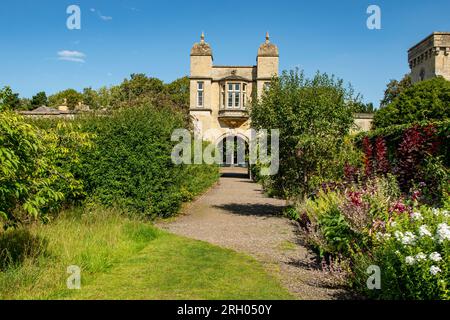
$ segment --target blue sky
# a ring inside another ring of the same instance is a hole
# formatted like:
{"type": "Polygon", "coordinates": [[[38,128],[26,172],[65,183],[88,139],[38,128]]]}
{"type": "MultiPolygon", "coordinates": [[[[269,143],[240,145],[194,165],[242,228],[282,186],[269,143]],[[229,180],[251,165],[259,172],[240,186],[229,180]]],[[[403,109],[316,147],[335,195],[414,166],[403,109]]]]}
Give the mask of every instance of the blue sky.
{"type": "Polygon", "coordinates": [[[66,88],[80,89],[91,86],[96,89],[102,86],[117,84],[132,73],[145,73],[168,82],[189,74],[189,54],[192,44],[198,41],[201,31],[205,32],[207,41],[212,45],[215,64],[250,65],[255,63],[257,48],[264,40],[265,32],[270,31],[272,41],[280,48],[280,69],[301,68],[310,76],[318,70],[336,75],[351,83],[367,102],[374,102],[377,106],[386,84],[392,78],[398,79],[408,72],[407,49],[434,31],[450,31],[450,0],[423,1],[411,0],[367,1],[363,0],[319,1],[212,1],[89,0],[13,0],[2,0],[0,12],[0,86],[9,85],[24,98],[43,90],[50,94],[66,88]],[[382,12],[382,30],[370,30],[366,27],[367,7],[372,4],[380,5],[382,12]],[[68,30],[66,8],[74,4],[81,7],[81,30],[68,30]]]}

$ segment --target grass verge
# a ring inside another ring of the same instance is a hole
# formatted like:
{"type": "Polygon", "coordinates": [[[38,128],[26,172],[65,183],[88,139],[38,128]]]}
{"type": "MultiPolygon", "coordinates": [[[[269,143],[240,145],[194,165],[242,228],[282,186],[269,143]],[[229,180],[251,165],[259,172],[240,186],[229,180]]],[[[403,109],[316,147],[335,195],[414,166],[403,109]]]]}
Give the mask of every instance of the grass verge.
{"type": "Polygon", "coordinates": [[[55,221],[47,225],[38,224],[20,232],[20,237],[10,233],[0,235],[0,248],[4,247],[5,239],[15,239],[14,248],[23,248],[23,252],[11,252],[8,266],[4,265],[0,272],[0,299],[288,299],[292,298],[276,279],[266,273],[261,265],[251,257],[205,243],[176,236],[157,229],[147,222],[139,221],[114,211],[97,209],[90,212],[81,209],[61,214],[55,221]],[[66,289],[67,267],[73,265],[80,266],[82,271],[82,290],[76,291],[66,289]]]}

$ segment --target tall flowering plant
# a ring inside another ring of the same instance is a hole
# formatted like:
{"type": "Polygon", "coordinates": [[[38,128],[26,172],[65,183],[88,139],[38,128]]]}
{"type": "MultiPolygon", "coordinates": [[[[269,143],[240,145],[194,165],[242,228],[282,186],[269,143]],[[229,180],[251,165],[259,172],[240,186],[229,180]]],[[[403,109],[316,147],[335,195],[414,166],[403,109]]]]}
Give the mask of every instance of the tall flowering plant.
{"type": "Polygon", "coordinates": [[[376,264],[380,267],[382,279],[382,289],[376,292],[368,291],[368,295],[374,295],[379,298],[400,299],[441,299],[446,300],[450,299],[450,212],[445,209],[434,209],[423,207],[410,212],[402,208],[396,208],[396,213],[394,217],[384,228],[373,234],[372,264],[376,264]]]}

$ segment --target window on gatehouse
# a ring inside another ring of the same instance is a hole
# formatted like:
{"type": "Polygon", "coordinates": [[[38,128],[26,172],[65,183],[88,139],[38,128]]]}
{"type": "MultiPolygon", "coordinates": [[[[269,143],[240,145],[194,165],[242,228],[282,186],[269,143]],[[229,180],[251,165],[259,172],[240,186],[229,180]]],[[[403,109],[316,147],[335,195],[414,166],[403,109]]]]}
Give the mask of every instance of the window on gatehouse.
{"type": "Polygon", "coordinates": [[[197,85],[197,106],[199,107],[203,107],[204,105],[204,82],[198,82],[197,85]]]}

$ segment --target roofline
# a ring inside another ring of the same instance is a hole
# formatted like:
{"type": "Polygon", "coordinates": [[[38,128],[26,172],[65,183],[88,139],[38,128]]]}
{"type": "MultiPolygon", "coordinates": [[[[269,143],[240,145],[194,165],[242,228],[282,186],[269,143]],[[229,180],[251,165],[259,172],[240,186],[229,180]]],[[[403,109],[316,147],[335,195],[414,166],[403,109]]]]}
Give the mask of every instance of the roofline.
{"type": "Polygon", "coordinates": [[[408,52],[412,51],[418,47],[431,38],[437,35],[449,35],[450,37],[450,32],[433,32],[433,33],[424,38],[418,43],[409,49],[408,52]]]}
{"type": "Polygon", "coordinates": [[[213,68],[254,68],[258,67],[256,65],[250,66],[233,66],[217,65],[213,65],[213,68]]]}

